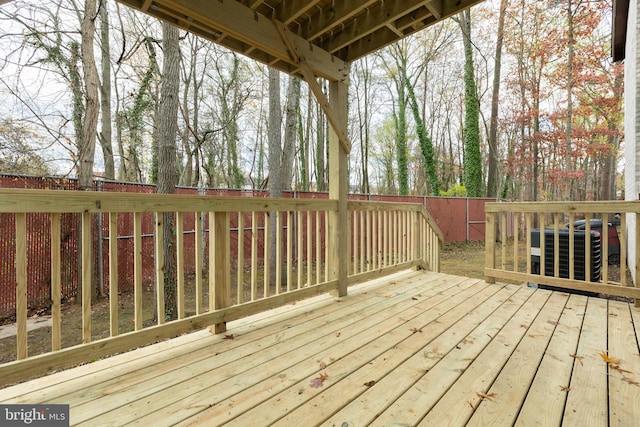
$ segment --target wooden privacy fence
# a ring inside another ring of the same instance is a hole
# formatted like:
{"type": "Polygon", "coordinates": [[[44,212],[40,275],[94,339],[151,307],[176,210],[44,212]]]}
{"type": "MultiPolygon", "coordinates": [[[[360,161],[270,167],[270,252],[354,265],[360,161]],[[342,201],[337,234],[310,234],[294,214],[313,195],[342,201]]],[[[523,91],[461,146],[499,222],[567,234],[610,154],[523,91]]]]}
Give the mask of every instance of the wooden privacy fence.
{"type": "MultiPolygon", "coordinates": [[[[525,282],[571,290],[640,299],[640,290],[627,281],[627,214],[631,215],[636,224],[640,226],[640,206],[637,202],[610,201],[606,202],[569,202],[489,203],[485,206],[486,214],[486,252],[485,277],[492,283],[497,279],[525,282]],[[611,244],[615,241],[619,248],[619,278],[612,280],[608,259],[614,249],[611,244]],[[596,233],[592,220],[599,219],[610,226],[599,227],[596,233]],[[619,216],[619,223],[609,224],[615,216],[619,216]],[[514,236],[510,242],[507,233],[514,236]],[[584,220],[582,224],[575,224],[580,220],[584,220]],[[592,244],[599,240],[599,245],[592,244]],[[612,239],[616,234],[618,239],[612,239]]],[[[640,227],[635,227],[635,277],[639,278],[640,266],[640,227]]]]}
{"type": "Polygon", "coordinates": [[[338,201],[334,200],[257,198],[0,189],[0,213],[13,213],[15,217],[15,274],[17,334],[15,344],[16,360],[0,365],[0,384],[44,373],[50,370],[83,362],[212,325],[215,332],[224,332],[226,322],[311,296],[338,289],[337,254],[330,253],[331,241],[339,232],[353,235],[345,252],[350,258],[347,282],[352,283],[410,267],[429,268],[438,272],[442,233],[421,205],[396,203],[349,201],[347,207],[350,214],[348,224],[337,224],[338,201]],[[31,215],[45,215],[49,220],[51,309],[51,352],[34,356],[28,355],[27,304],[29,266],[28,223],[31,215]],[[62,218],[71,212],[80,216],[79,274],[81,286],[82,324],[68,326],[82,329],[82,342],[65,348],[61,345],[64,332],[61,306],[64,254],[62,218]],[[98,338],[92,326],[97,314],[92,311],[92,291],[95,287],[92,237],[96,214],[105,216],[108,227],[108,313],[110,329],[108,338],[98,338]],[[177,320],[165,319],[165,256],[175,256],[177,320]],[[124,264],[133,270],[134,292],[131,301],[119,295],[118,270],[124,264]],[[132,252],[121,251],[119,228],[120,220],[132,215],[134,224],[132,252]],[[174,220],[175,246],[167,254],[163,249],[165,220],[174,220]],[[142,215],[153,215],[153,246],[143,244],[142,215]],[[154,282],[150,287],[144,284],[142,270],[146,263],[154,266],[154,282]],[[249,248],[239,244],[232,251],[231,236],[235,228],[236,239],[250,242],[249,248]],[[194,236],[194,253],[184,252],[184,241],[194,236]],[[196,266],[192,275],[187,275],[184,268],[189,257],[196,266]],[[127,312],[133,312],[131,322],[123,326],[120,318],[127,312]],[[144,294],[156,294],[151,304],[144,294]],[[269,244],[270,235],[275,244],[269,244]]]}

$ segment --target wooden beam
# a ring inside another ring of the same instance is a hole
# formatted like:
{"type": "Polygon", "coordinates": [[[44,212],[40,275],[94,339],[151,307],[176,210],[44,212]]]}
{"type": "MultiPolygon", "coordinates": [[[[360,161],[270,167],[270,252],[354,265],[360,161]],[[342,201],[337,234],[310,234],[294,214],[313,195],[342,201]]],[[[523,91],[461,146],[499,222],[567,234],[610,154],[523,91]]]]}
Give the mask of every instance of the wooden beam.
{"type": "Polygon", "coordinates": [[[292,59],[298,66],[302,73],[311,90],[314,94],[337,136],[340,143],[348,155],[351,149],[351,145],[346,134],[346,126],[337,116],[329,101],[324,94],[316,79],[316,77],[307,62],[306,58],[297,44],[293,35],[283,23],[278,21],[274,20],[274,24],[287,48],[292,59]]]}
{"type": "Polygon", "coordinates": [[[309,13],[310,9],[316,8],[320,0],[289,0],[291,1],[281,3],[275,10],[274,17],[275,18],[288,24],[303,15],[309,13]]]}
{"type": "Polygon", "coordinates": [[[373,7],[379,0],[351,0],[347,1],[334,2],[320,13],[314,14],[301,30],[300,36],[307,40],[314,40],[335,29],[335,33],[339,32],[337,29],[347,23],[366,9],[373,7]]]}
{"type": "MultiPolygon", "coordinates": [[[[198,27],[202,30],[197,33],[201,35],[209,34],[208,38],[214,41],[224,34],[227,37],[240,41],[248,47],[254,47],[282,61],[292,63],[286,47],[280,38],[270,19],[236,1],[207,1],[175,0],[154,0],[146,12],[161,19],[169,20],[174,25],[184,28],[198,27]]],[[[313,46],[308,42],[297,35],[293,35],[297,46],[301,50],[314,73],[331,81],[343,80],[346,76],[347,64],[318,46],[313,46]]],[[[139,0],[118,0],[122,3],[141,11],[145,4],[139,0]]],[[[237,50],[243,53],[243,49],[238,46],[237,50]]]]}
{"type": "MultiPolygon", "coordinates": [[[[365,40],[355,46],[358,51],[358,55],[362,56],[358,47],[361,44],[369,45],[368,36],[380,29],[385,28],[387,24],[392,24],[398,19],[410,12],[423,6],[425,0],[406,0],[401,2],[385,2],[374,5],[366,15],[350,22],[347,26],[335,36],[325,42],[322,47],[331,52],[335,52],[360,40],[365,40]]],[[[349,56],[353,56],[349,47],[349,56]]],[[[394,39],[388,42],[395,41],[397,34],[394,39]]],[[[370,53],[362,51],[362,53],[370,53]]]]}

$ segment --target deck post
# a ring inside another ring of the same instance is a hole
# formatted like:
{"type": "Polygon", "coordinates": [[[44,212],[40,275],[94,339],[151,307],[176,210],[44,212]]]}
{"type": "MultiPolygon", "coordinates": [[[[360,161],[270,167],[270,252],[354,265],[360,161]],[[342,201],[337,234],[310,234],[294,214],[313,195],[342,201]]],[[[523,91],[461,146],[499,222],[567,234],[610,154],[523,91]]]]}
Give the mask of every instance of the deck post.
{"type": "MultiPolygon", "coordinates": [[[[485,235],[485,268],[490,269],[495,269],[496,265],[495,249],[496,221],[496,212],[486,212],[485,235]]],[[[489,277],[485,275],[485,281],[488,283],[495,283],[495,277],[489,277]]]]}
{"type": "MultiPolygon", "coordinates": [[[[231,305],[230,289],[230,231],[229,226],[230,220],[230,216],[228,212],[211,212],[209,219],[210,234],[209,257],[209,311],[212,311],[227,307],[231,305]]],[[[226,332],[226,322],[221,322],[211,326],[211,332],[218,334],[226,332]]]]}
{"type": "Polygon", "coordinates": [[[342,128],[337,132],[330,125],[329,138],[329,199],[338,200],[338,212],[331,212],[329,218],[328,242],[329,256],[330,279],[339,281],[337,287],[332,293],[337,296],[345,296],[347,292],[348,256],[349,221],[347,203],[348,184],[347,179],[347,164],[348,154],[343,144],[340,144],[339,133],[346,133],[348,83],[336,81],[330,83],[330,101],[342,128]]]}

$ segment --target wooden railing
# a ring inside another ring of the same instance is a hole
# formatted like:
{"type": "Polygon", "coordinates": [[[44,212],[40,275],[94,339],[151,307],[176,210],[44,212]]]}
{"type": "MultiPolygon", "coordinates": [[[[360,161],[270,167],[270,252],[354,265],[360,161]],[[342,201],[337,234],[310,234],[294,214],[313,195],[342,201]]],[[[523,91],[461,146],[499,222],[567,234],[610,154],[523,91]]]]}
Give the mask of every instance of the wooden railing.
{"type": "MultiPolygon", "coordinates": [[[[497,279],[536,284],[593,293],[640,299],[640,289],[633,287],[632,281],[627,279],[628,261],[627,214],[631,214],[635,223],[639,225],[640,204],[636,202],[612,202],[489,203],[485,205],[486,219],[486,254],[485,275],[488,282],[493,282],[497,279]],[[590,277],[594,269],[594,256],[592,239],[597,241],[597,235],[591,222],[599,218],[605,226],[599,228],[601,251],[599,255],[599,276],[590,277]],[[619,252],[610,242],[616,233],[619,241],[619,252]],[[532,236],[539,236],[539,245],[532,241],[532,236]],[[584,226],[575,223],[582,219],[584,226]],[[617,274],[611,275],[614,268],[617,274]],[[564,252],[568,246],[568,255],[564,252]]],[[[640,235],[640,227],[636,227],[635,247],[635,277],[639,277],[640,261],[640,235]]]]}
{"type": "MultiPolygon", "coordinates": [[[[16,321],[15,360],[0,366],[0,385],[24,379],[207,327],[216,333],[225,332],[226,322],[339,288],[329,242],[334,235],[329,217],[339,209],[336,200],[259,198],[0,189],[0,213],[15,215],[15,257],[16,321]],[[29,271],[28,220],[31,215],[47,215],[49,223],[51,272],[51,351],[30,356],[27,328],[29,312],[27,293],[29,271]],[[79,324],[71,326],[82,331],[81,343],[63,346],[61,271],[63,244],[60,217],[66,214],[76,214],[80,223],[78,256],[80,283],[78,294],[82,315],[79,324]],[[105,339],[94,329],[95,317],[96,261],[92,242],[98,221],[108,227],[106,266],[109,330],[105,339]],[[176,260],[175,298],[177,303],[174,319],[167,315],[165,295],[166,251],[163,246],[164,221],[172,221],[175,234],[175,250],[167,253],[176,260]],[[120,295],[119,266],[131,264],[133,298],[120,295]],[[119,224],[125,220],[133,222],[132,251],[124,253],[120,248],[119,224]],[[153,233],[142,233],[144,215],[154,218],[153,233]],[[153,263],[155,274],[150,283],[142,274],[148,263],[153,263]],[[195,250],[185,254],[185,236],[195,239],[195,250]],[[129,319],[123,319],[123,307],[130,304],[129,319]],[[193,274],[185,274],[186,264],[195,265],[193,274]],[[154,240],[153,250],[142,238],[154,240]]],[[[341,225],[341,231],[352,235],[347,252],[352,257],[347,282],[353,283],[413,266],[438,271],[442,233],[421,205],[375,202],[348,201],[350,224],[341,225]]]]}

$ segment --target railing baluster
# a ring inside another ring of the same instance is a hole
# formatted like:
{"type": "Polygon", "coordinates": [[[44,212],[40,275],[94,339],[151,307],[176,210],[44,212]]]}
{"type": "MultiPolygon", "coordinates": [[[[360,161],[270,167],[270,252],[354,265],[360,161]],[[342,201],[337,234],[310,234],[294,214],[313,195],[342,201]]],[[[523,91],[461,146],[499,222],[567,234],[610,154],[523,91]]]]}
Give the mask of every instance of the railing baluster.
{"type": "Polygon", "coordinates": [[[621,286],[626,287],[627,285],[627,277],[626,273],[627,269],[627,233],[626,214],[621,214],[620,230],[623,231],[618,234],[620,241],[620,282],[621,286]]]}
{"type": "Polygon", "coordinates": [[[82,279],[81,283],[82,291],[82,331],[83,343],[87,343],[91,342],[91,312],[92,274],[91,264],[92,262],[92,242],[91,213],[86,211],[82,213],[82,224],[81,228],[82,238],[82,253],[81,257],[82,279]]]}
{"type": "Polygon", "coordinates": [[[165,323],[165,295],[164,272],[164,250],[163,246],[164,238],[164,214],[161,212],[156,212],[155,215],[156,223],[154,244],[155,242],[155,261],[156,299],[157,321],[159,325],[165,323]]]}
{"type": "Polygon", "coordinates": [[[183,319],[185,310],[185,283],[184,276],[185,272],[184,247],[184,214],[181,212],[176,212],[176,219],[175,227],[176,231],[176,293],[177,315],[177,319],[183,319]]]}
{"type": "Polygon", "coordinates": [[[286,214],[287,214],[286,253],[286,286],[287,292],[290,292],[293,288],[292,284],[293,280],[293,211],[289,210],[286,214]]]}
{"type": "MultiPolygon", "coordinates": [[[[109,296],[110,318],[110,336],[115,336],[119,334],[118,299],[118,239],[117,224],[118,214],[112,211],[109,215],[109,296]]],[[[58,241],[58,257],[59,255],[59,240],[60,236],[59,223],[59,215],[58,217],[58,229],[57,233],[58,241]]]]}
{"type": "Polygon", "coordinates": [[[575,278],[575,229],[574,225],[575,219],[575,215],[572,211],[569,215],[569,279],[574,280],[575,278]]]}
{"type": "MultiPolygon", "coordinates": [[[[485,222],[485,267],[491,269],[495,269],[496,265],[495,260],[495,234],[496,214],[487,212],[485,222]]],[[[495,283],[495,279],[492,277],[487,277],[486,279],[487,283],[495,283]]]]}
{"type": "Polygon", "coordinates": [[[195,272],[195,307],[196,315],[203,313],[203,297],[204,293],[203,290],[204,286],[203,279],[203,274],[204,249],[202,212],[195,212],[194,224],[195,230],[194,254],[195,260],[194,264],[195,272]]]}
{"type": "MultiPolygon", "coordinates": [[[[61,349],[61,287],[61,217],[60,213],[52,213],[50,218],[51,222],[51,296],[52,304],[51,308],[52,324],[52,352],[61,349]]],[[[111,252],[110,254],[110,264],[111,262],[111,252]]]]}
{"type": "Polygon", "coordinates": [[[269,296],[270,281],[271,267],[270,257],[271,251],[269,242],[271,229],[271,220],[270,216],[274,213],[264,212],[263,215],[264,228],[263,241],[263,269],[264,273],[263,282],[263,297],[265,298],[269,296]]]}
{"type": "Polygon", "coordinates": [[[594,278],[592,276],[592,254],[591,231],[591,214],[586,214],[585,217],[585,280],[590,281],[594,281],[594,278]]]}
{"type": "Polygon", "coordinates": [[[142,216],[141,212],[135,212],[134,215],[134,322],[135,330],[139,330],[142,329],[143,320],[142,305],[142,234],[142,216]]]}
{"type": "Polygon", "coordinates": [[[500,215],[501,250],[501,261],[502,269],[506,271],[507,259],[507,212],[501,212],[500,215]]]}
{"type": "Polygon", "coordinates": [[[275,269],[276,267],[275,276],[275,294],[279,295],[280,293],[282,281],[283,243],[282,241],[283,237],[283,232],[282,215],[280,211],[276,211],[276,225],[275,229],[276,239],[276,258],[275,269]]]}
{"type": "Polygon", "coordinates": [[[513,266],[513,271],[518,273],[519,269],[519,215],[516,214],[512,216],[513,220],[513,251],[514,255],[513,266]]]}
{"type": "Polygon", "coordinates": [[[602,270],[601,279],[602,283],[608,283],[608,258],[609,250],[608,237],[609,233],[608,226],[608,215],[603,213],[602,217],[601,240],[601,266],[602,270]]]}
{"type": "Polygon", "coordinates": [[[316,279],[315,283],[317,284],[321,282],[320,276],[321,260],[321,242],[320,235],[321,237],[320,215],[320,211],[315,211],[316,228],[315,239],[315,246],[316,260],[315,258],[316,266],[316,279]]]}
{"type": "Polygon", "coordinates": [[[303,287],[303,232],[304,228],[303,223],[303,215],[302,211],[296,211],[295,215],[296,233],[296,254],[297,276],[297,284],[296,288],[299,289],[303,287]]]}
{"type": "Polygon", "coordinates": [[[15,258],[16,280],[16,312],[17,334],[17,360],[28,358],[27,327],[28,306],[27,301],[27,232],[26,213],[15,213],[16,240],[15,258]]]}
{"type": "Polygon", "coordinates": [[[258,229],[257,212],[253,211],[251,215],[252,226],[251,255],[251,300],[254,301],[257,299],[257,292],[258,270],[258,229]]]}
{"type": "Polygon", "coordinates": [[[311,211],[307,211],[306,214],[307,221],[306,222],[306,266],[307,280],[306,285],[311,287],[312,283],[312,222],[312,218],[311,211]]]}
{"type": "Polygon", "coordinates": [[[559,215],[556,211],[553,216],[554,234],[554,277],[560,277],[560,249],[559,226],[559,215]]]}
{"type": "Polygon", "coordinates": [[[237,230],[237,278],[236,282],[237,292],[237,303],[240,304],[244,302],[244,212],[238,212],[237,230]]]}

